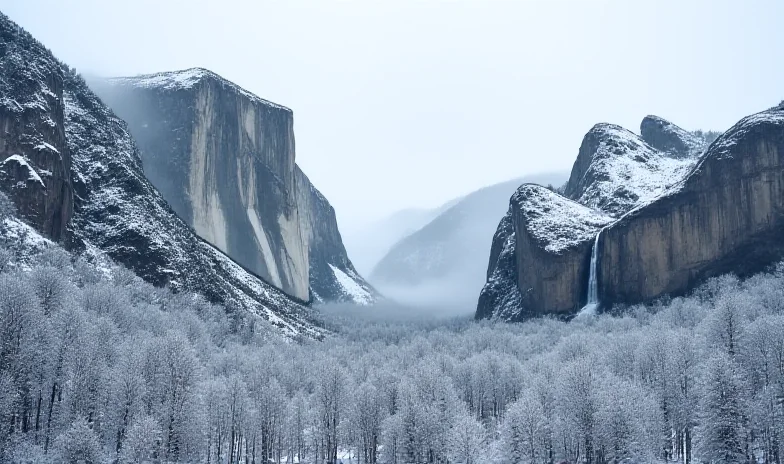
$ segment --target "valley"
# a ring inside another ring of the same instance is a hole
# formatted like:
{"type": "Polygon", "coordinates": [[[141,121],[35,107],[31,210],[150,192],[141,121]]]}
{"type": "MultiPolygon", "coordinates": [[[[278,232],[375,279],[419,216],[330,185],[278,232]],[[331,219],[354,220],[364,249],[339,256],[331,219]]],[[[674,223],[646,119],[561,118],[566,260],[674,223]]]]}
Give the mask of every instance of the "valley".
{"type": "MultiPolygon", "coordinates": [[[[451,97],[458,105],[411,105],[396,126],[377,108],[358,117],[338,104],[321,114],[331,136],[342,141],[339,150],[313,150],[309,131],[305,151],[295,141],[294,109],[261,97],[223,75],[203,67],[85,76],[24,28],[0,12],[0,421],[0,462],[98,464],[240,463],[311,464],[566,464],[677,463],[780,464],[784,443],[784,102],[754,110],[723,131],[685,129],[658,115],[644,115],[635,131],[599,119],[604,107],[639,104],[619,91],[589,108],[590,120],[534,111],[485,87],[488,102],[451,97]],[[369,167],[391,142],[382,138],[367,147],[358,120],[371,120],[406,142],[395,169],[380,174],[369,167]],[[502,101],[526,122],[509,131],[509,120],[478,109],[502,101]],[[428,133],[450,126],[443,150],[430,147],[428,133]],[[338,197],[361,206],[338,211],[330,200],[338,197]],[[584,133],[570,155],[560,148],[584,133]],[[336,152],[362,153],[347,164],[336,152]],[[406,201],[427,188],[431,196],[406,201]],[[502,135],[508,147],[489,142],[502,135]],[[580,132],[565,122],[580,119],[580,132]],[[427,185],[415,185],[426,169],[427,185]]],[[[243,56],[252,69],[264,45],[254,43],[243,56]]],[[[264,72],[293,76],[285,67],[271,65],[264,72]]],[[[314,129],[312,113],[306,113],[304,127],[314,129]]],[[[367,75],[345,71],[362,84],[367,75]]]]}

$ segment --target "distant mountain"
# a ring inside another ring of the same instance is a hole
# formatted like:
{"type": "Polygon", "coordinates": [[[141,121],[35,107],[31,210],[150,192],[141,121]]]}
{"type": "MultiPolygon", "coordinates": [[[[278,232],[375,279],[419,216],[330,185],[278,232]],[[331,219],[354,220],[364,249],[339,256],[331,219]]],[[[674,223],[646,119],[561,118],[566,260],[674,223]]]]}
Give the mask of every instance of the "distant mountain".
{"type": "Polygon", "coordinates": [[[445,305],[461,310],[475,306],[476,297],[485,279],[485,271],[490,250],[488,245],[496,228],[498,219],[508,207],[510,195],[523,183],[530,182],[560,186],[569,176],[564,172],[530,176],[501,183],[480,189],[463,197],[447,208],[418,230],[395,243],[374,269],[369,278],[383,293],[407,303],[428,305],[445,305]]]}
{"type": "Polygon", "coordinates": [[[410,208],[398,211],[384,218],[373,222],[349,229],[344,232],[344,243],[358,271],[363,275],[369,275],[378,262],[387,254],[393,245],[403,238],[415,232],[420,229],[444,211],[460,201],[463,197],[458,197],[438,207],[429,209],[421,208],[410,208]]]}

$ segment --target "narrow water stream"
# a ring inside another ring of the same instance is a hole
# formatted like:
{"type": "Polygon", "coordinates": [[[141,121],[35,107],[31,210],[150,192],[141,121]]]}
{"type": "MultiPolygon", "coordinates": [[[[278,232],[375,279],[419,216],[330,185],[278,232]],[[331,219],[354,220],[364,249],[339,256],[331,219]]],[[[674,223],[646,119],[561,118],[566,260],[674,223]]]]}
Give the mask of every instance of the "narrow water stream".
{"type": "Polygon", "coordinates": [[[602,230],[600,230],[596,236],[592,250],[591,257],[586,305],[581,309],[578,315],[594,315],[599,305],[598,288],[597,276],[598,248],[600,238],[602,230]]]}

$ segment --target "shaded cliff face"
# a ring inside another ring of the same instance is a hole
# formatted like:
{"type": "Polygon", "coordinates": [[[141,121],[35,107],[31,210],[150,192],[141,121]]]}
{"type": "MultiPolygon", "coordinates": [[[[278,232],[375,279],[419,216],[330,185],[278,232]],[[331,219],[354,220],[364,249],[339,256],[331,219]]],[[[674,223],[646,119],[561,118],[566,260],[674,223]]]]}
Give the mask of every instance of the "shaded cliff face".
{"type": "Polygon", "coordinates": [[[209,71],[197,68],[184,71],[110,80],[104,85],[95,86],[101,95],[127,122],[140,147],[145,173],[181,217],[203,238],[244,266],[292,296],[306,300],[309,296],[308,246],[303,241],[295,195],[295,152],[292,113],[289,109],[261,99],[209,71]]]}
{"type": "MultiPolygon", "coordinates": [[[[39,95],[31,97],[44,99],[48,93],[47,75],[62,75],[62,91],[57,109],[51,114],[55,132],[62,134],[62,153],[71,153],[68,181],[74,188],[73,213],[64,238],[65,244],[72,250],[106,254],[131,269],[145,280],[156,285],[168,285],[174,290],[187,290],[205,295],[210,301],[224,303],[237,310],[247,310],[267,320],[285,334],[291,336],[302,335],[319,338],[325,333],[311,322],[309,309],[248,272],[217,249],[201,239],[178,217],[144,175],[136,146],[124,122],[115,116],[92,92],[81,78],[73,74],[44,48],[5,17],[0,15],[0,29],[16,28],[20,33],[3,40],[12,40],[19,55],[18,69],[13,70],[38,80],[39,95]]],[[[37,127],[12,125],[4,136],[11,140],[24,140],[39,134],[37,127]]],[[[13,68],[0,67],[0,81],[8,81],[13,68]]],[[[32,221],[38,232],[47,232],[41,223],[32,221]]],[[[68,206],[58,213],[71,215],[68,206]]]]}
{"type": "Polygon", "coordinates": [[[70,157],[63,129],[63,69],[58,61],[39,43],[0,13],[0,186],[13,200],[20,214],[46,236],[56,241],[62,240],[73,209],[73,195],[70,177],[70,157]]]}
{"type": "Polygon", "coordinates": [[[599,295],[607,303],[634,303],[647,301],[665,294],[682,294],[707,277],[727,272],[734,272],[742,275],[761,270],[767,265],[784,256],[784,133],[784,109],[774,109],[745,118],[715,141],[693,171],[684,181],[658,200],[629,214],[607,229],[600,247],[602,259],[599,269],[599,295]]]}
{"type": "Polygon", "coordinates": [[[327,200],[313,185],[300,168],[296,167],[295,173],[297,202],[299,210],[300,229],[303,234],[303,240],[308,246],[310,284],[313,300],[320,302],[342,302],[366,305],[374,303],[379,295],[358,273],[349,259],[341,238],[334,209],[327,200]]]}
{"type": "Polygon", "coordinates": [[[699,156],[706,147],[703,139],[692,133],[685,130],[658,116],[648,115],[642,121],[640,127],[640,132],[643,140],[654,148],[671,156],[677,158],[682,158],[699,156]]]}
{"type": "Polygon", "coordinates": [[[498,225],[492,241],[487,272],[487,280],[480,293],[475,318],[480,319],[497,318],[502,320],[513,321],[523,318],[522,298],[517,283],[519,272],[517,268],[516,250],[517,246],[513,220],[513,209],[511,205],[498,225]]]}
{"type": "MultiPolygon", "coordinates": [[[[545,314],[568,316],[575,314],[586,302],[591,252],[597,234],[601,228],[632,210],[653,202],[686,177],[697,162],[696,154],[701,148],[695,148],[687,158],[654,148],[636,135],[616,125],[598,123],[584,138],[564,193],[571,201],[554,193],[546,194],[540,189],[525,186],[512,197],[509,217],[502,220],[493,243],[493,250],[504,249],[497,258],[492,252],[488,268],[488,280],[480,295],[476,318],[495,317],[507,320],[520,320],[545,314]],[[560,241],[570,244],[554,253],[549,243],[560,241]],[[537,220],[548,227],[534,228],[542,233],[532,234],[531,227],[537,220]],[[574,223],[565,222],[562,217],[571,217],[574,223]],[[594,219],[586,221],[593,214],[594,219]],[[511,256],[515,256],[513,266],[511,256]]],[[[655,118],[674,135],[686,137],[691,134],[660,118],[655,118]]],[[[607,265],[601,252],[598,259],[603,268],[607,265]]]]}

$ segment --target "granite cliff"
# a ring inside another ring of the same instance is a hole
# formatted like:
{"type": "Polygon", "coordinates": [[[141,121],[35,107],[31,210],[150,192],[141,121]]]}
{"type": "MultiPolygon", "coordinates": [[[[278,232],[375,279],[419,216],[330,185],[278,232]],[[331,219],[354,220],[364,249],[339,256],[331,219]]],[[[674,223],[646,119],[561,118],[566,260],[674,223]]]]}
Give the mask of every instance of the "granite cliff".
{"type": "Polygon", "coordinates": [[[629,213],[607,228],[600,243],[599,292],[604,304],[645,302],[666,294],[674,295],[683,294],[705,278],[728,272],[744,275],[759,271],[784,256],[784,108],[776,108],[744,118],[715,141],[688,176],[671,190],[653,202],[629,213]]]}
{"type": "Polygon", "coordinates": [[[88,87],[82,78],[58,60],[28,33],[0,13],[0,62],[13,64],[0,67],[0,100],[5,130],[0,133],[0,153],[4,174],[0,184],[11,196],[25,219],[40,233],[88,256],[106,255],[128,267],[148,282],[203,294],[210,300],[259,315],[286,335],[320,337],[324,332],[313,324],[304,300],[293,299],[240,266],[215,247],[198,237],[174,211],[144,175],[138,149],[126,126],[88,87]]]}
{"type": "MultiPolygon", "coordinates": [[[[701,138],[655,116],[647,116],[640,125],[643,138],[617,125],[597,124],[584,137],[569,179],[561,193],[547,191],[541,186],[523,185],[512,197],[507,215],[503,218],[493,239],[486,283],[480,295],[476,318],[497,317],[506,320],[520,320],[544,314],[553,314],[565,317],[573,315],[586,304],[588,277],[592,251],[598,232],[631,211],[650,205],[689,175],[706,145],[701,138]]],[[[603,237],[598,254],[602,269],[606,266],[603,237]]],[[[619,275],[627,275],[625,270],[618,270],[619,275]]]]}
{"type": "Polygon", "coordinates": [[[44,46],[36,41],[19,27],[0,14],[0,160],[0,188],[9,193],[21,215],[45,235],[55,240],[62,240],[73,211],[73,191],[70,174],[71,158],[64,130],[64,111],[63,104],[64,82],[63,68],[44,46]],[[27,61],[29,55],[34,55],[38,59],[27,61]]]}
{"type": "Polygon", "coordinates": [[[212,72],[201,68],[97,81],[91,84],[107,103],[126,121],[139,146],[145,173],[177,212],[199,235],[248,269],[295,298],[328,301],[352,301],[363,304],[372,303],[377,295],[353,268],[342,244],[331,205],[311,184],[296,165],[292,110],[260,98],[212,72]]]}
{"type": "Polygon", "coordinates": [[[100,86],[95,86],[101,96],[129,125],[132,135],[139,145],[145,174],[183,220],[194,228],[197,234],[247,268],[290,295],[304,300],[308,300],[308,248],[303,242],[295,195],[293,115],[289,109],[255,97],[207,70],[193,69],[187,71],[108,80],[111,92],[100,86]]]}

